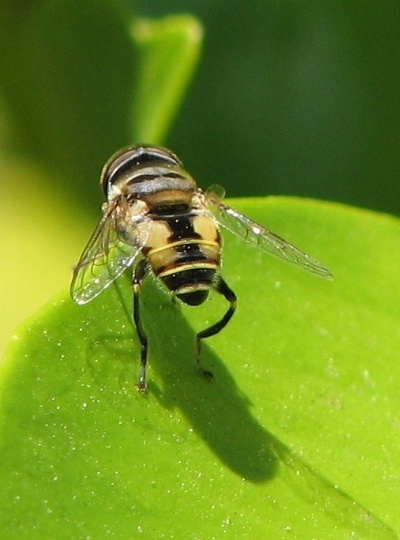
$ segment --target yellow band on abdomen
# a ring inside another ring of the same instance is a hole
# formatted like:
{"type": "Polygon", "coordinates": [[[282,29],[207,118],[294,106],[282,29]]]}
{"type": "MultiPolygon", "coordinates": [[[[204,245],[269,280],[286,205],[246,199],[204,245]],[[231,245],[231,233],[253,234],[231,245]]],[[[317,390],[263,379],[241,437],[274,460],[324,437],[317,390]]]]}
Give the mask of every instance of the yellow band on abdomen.
{"type": "Polygon", "coordinates": [[[177,273],[182,272],[193,269],[204,269],[202,268],[210,269],[214,269],[218,267],[218,264],[214,263],[204,262],[198,261],[200,262],[195,262],[190,264],[186,264],[174,267],[157,274],[157,277],[161,278],[177,273]]]}
{"type": "Polygon", "coordinates": [[[184,239],[166,244],[160,247],[151,249],[146,256],[150,257],[155,254],[166,250],[184,245],[190,244],[194,244],[219,248],[219,244],[214,241],[209,241],[201,239],[195,239],[189,238],[191,239],[184,239]]]}

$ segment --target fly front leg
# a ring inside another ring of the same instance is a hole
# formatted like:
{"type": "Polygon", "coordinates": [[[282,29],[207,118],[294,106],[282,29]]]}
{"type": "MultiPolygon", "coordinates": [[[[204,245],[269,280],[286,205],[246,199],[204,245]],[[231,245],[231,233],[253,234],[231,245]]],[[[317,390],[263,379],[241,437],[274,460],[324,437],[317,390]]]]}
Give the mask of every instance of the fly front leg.
{"type": "Polygon", "coordinates": [[[210,371],[205,369],[201,366],[200,359],[202,339],[210,337],[220,332],[225,327],[232,317],[236,309],[237,303],[237,298],[234,292],[231,290],[222,277],[218,276],[218,280],[214,286],[215,290],[226,298],[230,305],[227,311],[220,321],[200,332],[196,334],[196,356],[197,364],[205,376],[212,379],[214,374],[210,371]]]}
{"type": "Polygon", "coordinates": [[[147,392],[146,369],[148,350],[148,339],[142,324],[140,306],[140,290],[143,280],[149,269],[148,264],[146,260],[141,260],[135,268],[133,279],[133,317],[139,339],[141,350],[141,364],[140,368],[139,381],[136,386],[139,391],[143,393],[147,392]]]}

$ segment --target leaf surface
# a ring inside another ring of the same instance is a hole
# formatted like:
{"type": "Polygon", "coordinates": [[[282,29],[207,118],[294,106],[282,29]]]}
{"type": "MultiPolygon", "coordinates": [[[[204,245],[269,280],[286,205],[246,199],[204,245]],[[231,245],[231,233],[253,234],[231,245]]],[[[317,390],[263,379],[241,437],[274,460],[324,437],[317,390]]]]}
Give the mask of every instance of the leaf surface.
{"type": "Polygon", "coordinates": [[[239,309],[226,329],[204,345],[202,363],[216,375],[212,382],[205,380],[194,367],[193,328],[200,329],[219,317],[226,307],[222,299],[214,296],[203,307],[180,309],[151,279],[146,282],[142,296],[144,319],[150,342],[149,395],[143,396],[134,389],[138,374],[139,345],[131,323],[131,290],[128,278],[122,277],[117,284],[85,307],[75,306],[67,296],[57,299],[21,328],[2,363],[0,375],[1,403],[1,528],[8,538],[181,538],[344,538],[396,539],[400,531],[398,473],[400,469],[398,415],[400,406],[397,345],[400,331],[400,286],[397,274],[400,263],[400,222],[392,217],[332,204],[285,198],[236,200],[233,205],[324,263],[334,273],[334,281],[326,281],[259,252],[226,234],[223,275],[239,297],[239,309]]]}

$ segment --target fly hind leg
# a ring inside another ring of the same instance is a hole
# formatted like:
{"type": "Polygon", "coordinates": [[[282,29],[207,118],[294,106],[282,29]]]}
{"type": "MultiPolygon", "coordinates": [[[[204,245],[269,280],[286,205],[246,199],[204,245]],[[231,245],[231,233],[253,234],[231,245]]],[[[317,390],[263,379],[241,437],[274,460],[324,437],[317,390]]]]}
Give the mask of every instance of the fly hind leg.
{"type": "Polygon", "coordinates": [[[230,305],[224,316],[216,323],[196,334],[196,359],[198,367],[207,378],[212,379],[214,374],[201,366],[200,357],[202,340],[217,334],[225,327],[232,317],[236,309],[237,302],[237,298],[234,292],[231,290],[222,277],[218,276],[218,280],[214,286],[215,290],[226,298],[230,305]]]}
{"type": "Polygon", "coordinates": [[[139,381],[136,387],[140,392],[145,393],[147,392],[146,370],[148,350],[148,340],[141,320],[140,299],[140,290],[142,282],[148,271],[148,262],[142,259],[135,268],[133,279],[133,317],[139,339],[141,351],[141,364],[139,377],[139,381]]]}

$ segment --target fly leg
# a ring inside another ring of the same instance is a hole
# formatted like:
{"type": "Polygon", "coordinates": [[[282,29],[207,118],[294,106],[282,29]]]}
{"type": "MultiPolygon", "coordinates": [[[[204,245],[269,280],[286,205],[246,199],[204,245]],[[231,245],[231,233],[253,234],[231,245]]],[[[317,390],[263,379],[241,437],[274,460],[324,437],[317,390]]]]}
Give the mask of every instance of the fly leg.
{"type": "Polygon", "coordinates": [[[148,339],[142,324],[140,308],[140,290],[142,282],[148,271],[148,264],[146,260],[141,260],[135,268],[133,279],[133,317],[139,339],[141,350],[141,364],[140,368],[139,381],[136,387],[141,393],[146,393],[147,389],[146,374],[146,369],[148,349],[148,339]]]}
{"type": "Polygon", "coordinates": [[[222,278],[223,277],[218,276],[218,280],[214,286],[215,290],[226,298],[230,305],[224,316],[218,322],[196,334],[196,355],[197,365],[206,377],[212,379],[214,374],[210,371],[205,369],[201,366],[200,359],[202,339],[212,336],[220,332],[225,327],[232,317],[236,309],[237,302],[237,298],[234,292],[233,292],[222,278]]]}

